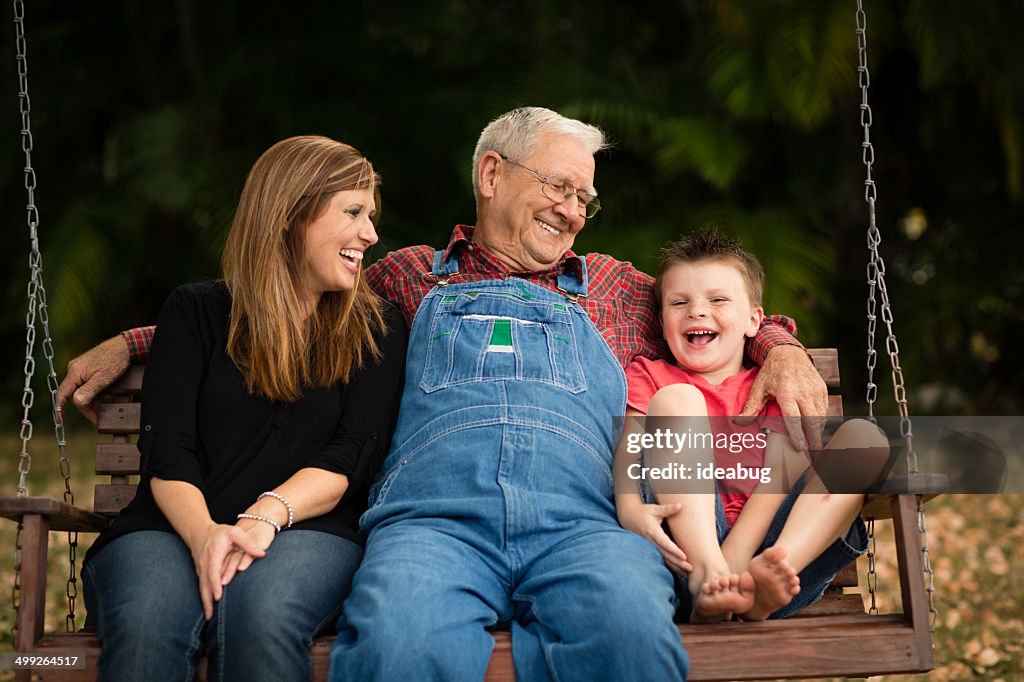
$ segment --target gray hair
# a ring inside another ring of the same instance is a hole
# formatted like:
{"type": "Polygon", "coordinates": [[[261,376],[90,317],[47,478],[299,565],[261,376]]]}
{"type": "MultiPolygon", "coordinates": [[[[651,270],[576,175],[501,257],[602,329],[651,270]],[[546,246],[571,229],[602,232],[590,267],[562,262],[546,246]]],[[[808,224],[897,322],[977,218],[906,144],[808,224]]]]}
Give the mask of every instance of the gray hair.
{"type": "Polygon", "coordinates": [[[527,157],[532,153],[541,134],[550,133],[569,136],[578,140],[585,145],[590,153],[594,154],[610,146],[603,131],[598,127],[568,118],[552,110],[540,107],[521,107],[501,115],[489,123],[481,133],[473,155],[472,178],[475,193],[477,185],[479,160],[489,151],[495,151],[517,161],[527,157]]]}

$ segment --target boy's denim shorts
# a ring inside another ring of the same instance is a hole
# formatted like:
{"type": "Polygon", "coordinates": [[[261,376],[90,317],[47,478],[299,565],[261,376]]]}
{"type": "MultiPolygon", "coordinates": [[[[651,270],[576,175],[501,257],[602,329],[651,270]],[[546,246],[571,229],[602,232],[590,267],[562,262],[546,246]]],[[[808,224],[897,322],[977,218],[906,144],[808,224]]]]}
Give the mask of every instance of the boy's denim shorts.
{"type": "MultiPolygon", "coordinates": [[[[787,618],[820,599],[826,589],[838,572],[866,552],[868,544],[867,530],[863,519],[858,516],[851,525],[845,537],[838,539],[799,573],[801,591],[790,603],[770,615],[770,619],[787,618]]],[[[796,500],[806,485],[810,469],[798,479],[777,511],[764,539],[755,556],[776,543],[796,500]]],[[[686,621],[693,609],[687,579],[683,576],[674,573],[676,593],[680,601],[676,616],[677,620],[686,621]]],[[[719,545],[723,543],[729,531],[720,495],[716,497],[716,522],[719,545]]],[[[645,481],[641,485],[641,494],[645,503],[655,502],[653,493],[645,481]]]]}

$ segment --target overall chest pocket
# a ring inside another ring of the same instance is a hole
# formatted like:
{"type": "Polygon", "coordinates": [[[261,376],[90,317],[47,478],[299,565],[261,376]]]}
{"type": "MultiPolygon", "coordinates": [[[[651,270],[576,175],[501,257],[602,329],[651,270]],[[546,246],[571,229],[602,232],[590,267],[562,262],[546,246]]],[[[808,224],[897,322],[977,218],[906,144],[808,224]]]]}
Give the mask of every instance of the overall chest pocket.
{"type": "Polygon", "coordinates": [[[511,294],[464,292],[442,296],[432,320],[427,343],[427,357],[420,385],[428,393],[467,383],[508,380],[547,383],[572,393],[587,390],[572,322],[573,313],[565,303],[522,300],[511,294]]]}

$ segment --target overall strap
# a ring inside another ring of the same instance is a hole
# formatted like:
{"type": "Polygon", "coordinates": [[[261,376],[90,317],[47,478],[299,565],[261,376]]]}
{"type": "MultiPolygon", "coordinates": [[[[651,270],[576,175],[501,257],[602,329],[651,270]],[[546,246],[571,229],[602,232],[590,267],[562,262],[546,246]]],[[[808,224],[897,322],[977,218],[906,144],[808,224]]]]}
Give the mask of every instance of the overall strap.
{"type": "Polygon", "coordinates": [[[444,250],[435,250],[431,274],[436,282],[442,286],[446,285],[451,277],[459,272],[459,266],[458,257],[453,251],[446,260],[444,257],[444,250]]]}
{"type": "Polygon", "coordinates": [[[570,301],[575,302],[578,297],[587,295],[588,283],[587,265],[584,256],[579,259],[581,269],[579,277],[565,269],[557,276],[557,286],[560,292],[564,294],[570,301]]]}

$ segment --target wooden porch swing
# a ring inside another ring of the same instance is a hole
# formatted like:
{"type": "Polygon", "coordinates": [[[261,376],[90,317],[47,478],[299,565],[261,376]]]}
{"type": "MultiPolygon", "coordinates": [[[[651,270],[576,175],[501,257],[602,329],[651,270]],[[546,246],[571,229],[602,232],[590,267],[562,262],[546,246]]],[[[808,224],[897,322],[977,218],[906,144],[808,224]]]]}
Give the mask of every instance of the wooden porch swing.
{"type": "MultiPolygon", "coordinates": [[[[859,0],[856,14],[864,162],[867,173],[865,196],[869,211],[867,398],[869,419],[874,420],[876,291],[881,299],[881,317],[887,326],[887,345],[910,475],[896,482],[898,493],[870,497],[861,512],[869,527],[868,576],[869,608],[857,590],[856,564],[844,568],[822,599],[796,617],[779,621],[678,626],[691,659],[691,680],[738,680],[843,676],[854,677],[927,671],[934,667],[931,632],[937,613],[932,602],[934,582],[929,560],[923,501],[943,491],[944,476],[918,474],[905,392],[885,280],[885,267],[878,251],[880,235],[875,223],[875,185],[872,179],[873,149],[870,140],[871,111],[867,100],[869,80],[866,52],[865,14],[859,0]],[[891,518],[894,524],[903,613],[879,615],[875,599],[876,583],[874,521],[891,518]]],[[[139,435],[143,366],[133,367],[102,396],[97,431],[112,437],[112,442],[97,444],[95,472],[110,479],[95,486],[93,512],[75,505],[57,391],[37,235],[38,213],[34,203],[35,176],[31,163],[32,143],[22,0],[14,0],[25,172],[31,244],[27,350],[17,497],[0,497],[0,515],[18,522],[12,599],[15,612],[15,651],[39,656],[76,655],[85,659],[82,668],[16,670],[16,680],[94,680],[100,644],[88,623],[81,632],[75,629],[77,533],[101,531],[135,495],[131,476],[139,474],[139,454],[133,439],[139,435]],[[27,496],[26,479],[31,460],[27,450],[33,427],[28,415],[34,399],[30,384],[34,369],[33,353],[37,315],[41,323],[60,465],[66,488],[62,500],[27,496]],[[67,532],[69,545],[68,610],[65,633],[43,635],[49,531],[67,532]]],[[[495,647],[485,680],[515,680],[509,632],[494,632],[495,647]]],[[[811,349],[810,356],[833,394],[840,387],[836,349],[811,349]]],[[[331,637],[320,637],[311,648],[314,680],[326,679],[331,637]]],[[[844,412],[840,395],[829,396],[829,417],[839,417],[844,412]]],[[[205,660],[199,672],[205,680],[205,660]]]]}

